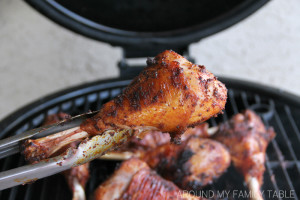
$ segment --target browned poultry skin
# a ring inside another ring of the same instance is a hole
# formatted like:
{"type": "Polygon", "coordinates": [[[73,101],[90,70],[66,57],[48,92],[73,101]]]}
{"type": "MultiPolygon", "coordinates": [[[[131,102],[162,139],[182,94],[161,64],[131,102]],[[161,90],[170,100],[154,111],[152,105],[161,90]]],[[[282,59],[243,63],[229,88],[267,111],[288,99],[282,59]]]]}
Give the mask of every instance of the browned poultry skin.
{"type": "Polygon", "coordinates": [[[119,199],[128,186],[132,178],[139,170],[144,169],[149,169],[149,168],[146,163],[138,159],[134,158],[128,160],[123,162],[120,166],[119,169],[116,170],[113,175],[96,189],[93,196],[94,196],[93,200],[104,200],[119,199]]]}
{"type": "Polygon", "coordinates": [[[122,127],[127,126],[134,128],[149,126],[164,132],[169,132],[173,138],[178,138],[181,133],[188,127],[197,125],[206,120],[219,113],[224,109],[227,97],[227,90],[224,85],[216,79],[213,74],[206,70],[204,66],[197,65],[193,64],[180,55],[172,51],[167,50],[157,55],[154,59],[147,62],[148,66],[133,81],[125,90],[122,94],[117,97],[103,106],[98,114],[81,125],[81,129],[91,134],[100,134],[107,129],[112,129],[116,126],[122,127]]]}
{"type": "Polygon", "coordinates": [[[159,146],[170,142],[170,138],[169,134],[160,132],[161,131],[151,131],[142,138],[135,137],[135,136],[130,139],[127,143],[123,145],[119,148],[112,152],[132,152],[135,154],[137,154],[145,152],[145,151],[153,149],[159,146]]]}
{"type": "Polygon", "coordinates": [[[87,120],[74,130],[70,129],[56,134],[34,140],[29,140],[25,142],[23,152],[27,159],[38,161],[52,156],[62,148],[70,143],[77,141],[81,142],[86,138],[102,133],[110,129],[134,129],[140,134],[150,130],[155,131],[168,132],[175,143],[180,143],[180,136],[188,127],[192,127],[197,125],[213,116],[215,116],[224,109],[227,97],[227,90],[224,85],[216,79],[213,74],[207,71],[204,66],[197,65],[193,64],[178,54],[172,51],[164,51],[152,60],[148,61],[148,65],[133,81],[125,90],[123,93],[104,105],[96,116],[87,120]]]}
{"type": "Polygon", "coordinates": [[[194,127],[188,128],[181,136],[181,140],[184,141],[185,141],[191,137],[196,137],[207,138],[211,136],[208,134],[208,130],[209,124],[207,123],[203,123],[194,127]]]}
{"type": "Polygon", "coordinates": [[[120,199],[121,200],[154,200],[152,199],[167,200],[173,199],[180,200],[196,200],[201,198],[187,194],[182,191],[173,183],[164,179],[158,175],[155,172],[148,169],[142,169],[134,175],[127,189],[120,199]]]}
{"type": "Polygon", "coordinates": [[[209,139],[192,137],[180,145],[172,144],[166,144],[146,153],[141,159],[145,161],[151,168],[156,170],[159,174],[168,180],[172,181],[182,189],[191,190],[196,190],[201,188],[210,183],[224,173],[230,164],[230,155],[226,148],[221,143],[209,139]]]}
{"type": "Polygon", "coordinates": [[[93,198],[95,200],[110,200],[114,199],[119,200],[129,200],[166,199],[176,199],[181,200],[185,199],[188,200],[199,199],[199,198],[182,192],[178,187],[171,182],[165,180],[159,176],[153,171],[152,172],[146,163],[136,158],[132,158],[122,163],[119,169],[115,171],[111,178],[110,178],[98,187],[94,193],[93,198]],[[181,196],[182,193],[185,196],[181,196]]]}
{"type": "Polygon", "coordinates": [[[272,128],[266,129],[264,125],[259,116],[250,110],[246,110],[243,114],[240,113],[235,115],[227,122],[219,126],[219,129],[214,138],[222,143],[227,146],[230,152],[233,163],[235,167],[244,177],[247,183],[253,177],[257,178],[259,185],[261,186],[263,182],[263,174],[265,170],[265,155],[267,146],[271,140],[275,137],[275,133],[272,128]]]}

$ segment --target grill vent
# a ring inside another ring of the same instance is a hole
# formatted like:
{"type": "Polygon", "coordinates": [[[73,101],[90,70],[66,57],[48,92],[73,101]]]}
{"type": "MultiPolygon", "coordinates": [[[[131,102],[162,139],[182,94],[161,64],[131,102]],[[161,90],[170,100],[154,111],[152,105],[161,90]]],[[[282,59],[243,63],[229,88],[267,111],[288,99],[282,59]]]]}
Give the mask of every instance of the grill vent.
{"type": "MultiPolygon", "coordinates": [[[[266,171],[264,175],[264,184],[262,188],[265,192],[264,199],[291,199],[298,200],[300,196],[300,123],[300,106],[294,106],[277,97],[272,94],[265,93],[258,91],[254,92],[245,88],[242,89],[233,87],[229,89],[228,100],[224,114],[214,119],[209,120],[210,126],[215,126],[219,123],[227,120],[233,115],[241,111],[254,105],[266,105],[271,108],[274,108],[273,112],[266,117],[265,113],[260,113],[264,121],[267,126],[273,126],[277,135],[268,147],[266,161],[266,171]],[[285,191],[285,195],[293,198],[281,198],[273,194],[279,194],[285,191]],[[291,196],[289,191],[293,191],[291,196]]],[[[6,137],[10,134],[18,134],[30,129],[40,126],[46,115],[52,114],[60,112],[65,112],[74,115],[85,112],[89,110],[98,110],[101,106],[112,98],[119,94],[130,81],[117,81],[109,83],[98,83],[94,85],[77,89],[73,91],[50,98],[41,103],[46,106],[40,106],[41,109],[32,109],[38,107],[34,105],[24,113],[26,117],[16,123],[7,130],[0,132],[1,138],[6,137]]],[[[7,199],[11,200],[20,199],[36,199],[41,200],[52,199],[71,199],[71,194],[63,177],[59,174],[37,181],[33,184],[22,186],[18,186],[13,188],[0,191],[0,199],[7,199]]],[[[91,178],[87,185],[87,195],[91,194],[97,186],[112,174],[119,162],[94,160],[91,164],[90,168],[91,172],[91,178]]],[[[204,189],[213,191],[217,195],[217,191],[230,190],[248,191],[244,185],[242,177],[231,166],[226,173],[215,183],[204,189]]],[[[0,160],[0,167],[1,171],[7,170],[24,164],[23,158],[19,155],[16,155],[0,160]]],[[[232,195],[228,199],[234,199],[232,195]]]]}

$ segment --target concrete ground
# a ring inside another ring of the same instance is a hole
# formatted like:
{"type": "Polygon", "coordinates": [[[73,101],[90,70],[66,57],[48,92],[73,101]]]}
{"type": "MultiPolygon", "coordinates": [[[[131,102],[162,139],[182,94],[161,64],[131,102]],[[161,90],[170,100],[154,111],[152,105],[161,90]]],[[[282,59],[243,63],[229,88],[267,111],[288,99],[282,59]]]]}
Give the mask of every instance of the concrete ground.
{"type": "MultiPolygon", "coordinates": [[[[46,95],[65,88],[87,82],[119,76],[116,64],[121,59],[121,49],[110,45],[83,37],[63,28],[49,20],[28,6],[25,2],[18,0],[0,0],[0,7],[0,120],[13,111],[25,105],[46,95]]],[[[299,18],[300,0],[273,0],[253,15],[236,25],[226,30],[202,40],[190,46],[190,50],[192,57],[196,58],[196,63],[205,65],[209,70],[218,75],[243,79],[282,89],[300,96],[300,22],[299,18]]]]}

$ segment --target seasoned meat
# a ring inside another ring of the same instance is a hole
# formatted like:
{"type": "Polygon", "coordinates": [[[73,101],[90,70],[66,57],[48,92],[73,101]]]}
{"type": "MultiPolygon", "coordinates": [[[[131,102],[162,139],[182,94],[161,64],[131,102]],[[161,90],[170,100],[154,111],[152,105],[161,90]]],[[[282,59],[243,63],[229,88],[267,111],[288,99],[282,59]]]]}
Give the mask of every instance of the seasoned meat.
{"type": "MultiPolygon", "coordinates": [[[[157,147],[161,146],[161,145],[170,143],[170,138],[169,134],[158,131],[150,131],[152,132],[147,134],[141,139],[137,137],[134,137],[131,139],[125,144],[119,148],[112,152],[110,152],[110,156],[114,153],[127,152],[131,152],[136,156],[141,155],[145,152],[156,148],[157,147]]],[[[208,125],[207,123],[203,123],[193,128],[188,128],[181,136],[181,141],[183,142],[190,138],[191,136],[204,137],[208,137],[208,125]]]]}
{"type": "Polygon", "coordinates": [[[146,163],[140,160],[135,158],[132,158],[128,160],[123,162],[120,167],[116,170],[112,176],[97,188],[94,194],[94,199],[97,200],[106,200],[119,199],[130,183],[131,180],[134,175],[135,174],[142,169],[149,169],[149,168],[146,163]]]}
{"type": "Polygon", "coordinates": [[[227,97],[227,90],[223,84],[211,73],[203,66],[193,64],[183,57],[172,51],[164,51],[149,62],[151,64],[140,73],[125,90],[122,94],[117,97],[103,106],[98,114],[81,125],[81,129],[91,134],[101,134],[103,130],[126,126],[133,128],[148,127],[153,127],[161,131],[170,133],[173,138],[178,139],[186,129],[188,127],[197,125],[221,112],[224,109],[227,97]]]}
{"type": "Polygon", "coordinates": [[[246,110],[244,113],[240,113],[233,116],[229,121],[225,123],[220,125],[218,131],[214,137],[214,139],[224,144],[229,149],[233,163],[235,167],[243,176],[250,189],[256,191],[256,193],[259,193],[259,189],[263,182],[263,174],[265,170],[265,159],[266,149],[270,141],[275,137],[275,133],[272,128],[267,129],[264,125],[259,116],[250,110],[246,110]]]}
{"type": "Polygon", "coordinates": [[[167,199],[190,200],[201,199],[183,192],[175,185],[171,182],[163,179],[148,167],[146,163],[142,161],[135,158],[132,158],[128,160],[123,162],[118,170],[115,171],[113,175],[96,189],[93,196],[93,200],[138,200],[167,199]]]}
{"type": "Polygon", "coordinates": [[[219,142],[208,139],[196,137],[191,137],[180,145],[172,144],[166,144],[145,153],[141,159],[145,161],[151,168],[156,170],[160,175],[168,180],[172,181],[182,189],[190,190],[192,189],[196,190],[210,183],[224,173],[230,164],[230,155],[227,149],[221,144],[219,142]]]}
{"type": "MultiPolygon", "coordinates": [[[[121,129],[129,129],[141,134],[149,131],[155,131],[168,132],[175,143],[180,143],[180,136],[188,127],[192,127],[198,125],[213,116],[215,116],[223,111],[227,97],[227,90],[223,84],[211,73],[202,66],[193,64],[183,57],[172,51],[164,51],[149,62],[149,66],[144,69],[120,95],[102,106],[98,114],[82,123],[80,127],[67,130],[47,137],[34,140],[28,140],[24,145],[24,154],[27,160],[33,159],[38,161],[52,156],[62,148],[72,142],[79,141],[97,134],[104,134],[108,130],[113,130],[117,132],[121,129]]],[[[121,142],[122,138],[115,142],[112,146],[117,147],[121,142]]],[[[125,134],[123,138],[128,138],[125,134]]]]}

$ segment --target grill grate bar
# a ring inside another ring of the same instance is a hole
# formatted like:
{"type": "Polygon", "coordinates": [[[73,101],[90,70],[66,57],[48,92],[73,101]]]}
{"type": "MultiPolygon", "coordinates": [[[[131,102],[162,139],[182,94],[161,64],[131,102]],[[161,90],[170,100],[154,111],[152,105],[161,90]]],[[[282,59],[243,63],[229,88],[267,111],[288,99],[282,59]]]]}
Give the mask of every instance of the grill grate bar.
{"type": "MultiPolygon", "coordinates": [[[[266,158],[265,166],[267,167],[267,170],[271,179],[272,184],[278,194],[279,191],[279,188],[275,178],[274,175],[274,173],[269,162],[269,159],[267,153],[266,156],[265,154],[266,158]]],[[[281,151],[280,151],[278,146],[275,140],[272,140],[271,142],[275,150],[279,161],[282,160],[278,158],[283,158],[281,151]]],[[[242,92],[241,97],[242,95],[242,100],[244,104],[245,108],[249,108],[248,98],[246,92],[242,92]]],[[[255,103],[261,102],[260,101],[260,99],[258,95],[257,95],[255,99],[255,103]]],[[[262,118],[263,121],[266,126],[269,126],[269,122],[262,118]]],[[[279,197],[278,197],[279,200],[283,199],[279,197]]]]}
{"type": "Polygon", "coordinates": [[[62,182],[61,181],[57,181],[58,184],[56,186],[56,191],[57,191],[55,195],[55,199],[59,199],[58,200],[60,199],[60,196],[61,192],[65,192],[66,191],[61,191],[62,189],[61,184],[62,186],[62,182]]]}
{"type": "Polygon", "coordinates": [[[40,199],[45,199],[46,197],[47,191],[46,193],[47,189],[47,179],[43,179],[42,182],[42,186],[40,196],[39,200],[40,199]]]}
{"type": "MultiPolygon", "coordinates": [[[[4,159],[4,163],[2,163],[2,166],[1,171],[3,171],[8,170],[12,159],[12,156],[5,158],[4,159]]],[[[0,199],[3,199],[1,198],[2,194],[2,192],[4,191],[0,190],[0,199]]]]}
{"type": "MultiPolygon", "coordinates": [[[[278,125],[282,136],[283,136],[286,143],[289,151],[292,156],[293,159],[295,163],[298,172],[299,174],[299,166],[297,163],[297,161],[295,153],[291,146],[291,143],[289,139],[286,134],[286,132],[276,110],[276,108],[274,112],[274,113],[276,121],[278,125]]],[[[285,160],[284,162],[284,157],[281,152],[280,160],[280,164],[283,171],[283,173],[288,184],[290,188],[290,190],[296,191],[294,188],[293,183],[286,169],[285,160]]],[[[295,196],[295,199],[298,200],[298,198],[299,197],[295,196]]],[[[278,145],[277,146],[277,147],[280,152],[278,145]]]]}
{"type": "Polygon", "coordinates": [[[74,112],[75,111],[77,110],[76,105],[75,99],[74,99],[72,100],[71,101],[71,106],[70,110],[74,112]]]}
{"type": "Polygon", "coordinates": [[[19,189],[19,187],[14,187],[10,190],[9,198],[7,199],[12,200],[16,199],[16,196],[19,189]]]}
{"type": "Polygon", "coordinates": [[[288,106],[284,106],[284,108],[290,123],[291,123],[291,125],[296,135],[299,142],[300,142],[300,132],[295,122],[294,118],[293,118],[289,107],[288,106]]]}
{"type": "Polygon", "coordinates": [[[249,108],[249,105],[246,92],[242,91],[244,92],[241,92],[242,101],[244,105],[245,108],[249,108]]]}
{"type": "Polygon", "coordinates": [[[58,113],[63,112],[64,112],[63,109],[63,102],[59,107],[58,113]]]}
{"type": "Polygon", "coordinates": [[[211,118],[209,121],[211,122],[211,126],[215,127],[216,126],[218,125],[215,119],[216,118],[211,118]]]}
{"type": "MultiPolygon", "coordinates": [[[[286,143],[289,151],[296,165],[297,161],[297,158],[295,153],[292,147],[292,145],[288,137],[284,128],[281,120],[276,110],[276,108],[274,112],[274,113],[276,121],[278,125],[282,136],[283,136],[286,143]]],[[[300,170],[298,165],[297,164],[297,169],[300,174],[300,170]]]]}
{"type": "Polygon", "coordinates": [[[259,95],[257,94],[255,94],[254,97],[256,103],[259,104],[261,103],[261,100],[259,95]]]}
{"type": "MultiPolygon", "coordinates": [[[[272,169],[271,164],[269,160],[268,155],[266,155],[266,163],[265,163],[268,174],[270,178],[271,184],[272,182],[273,187],[277,193],[279,192],[279,188],[277,184],[276,180],[274,176],[274,173],[272,169]]],[[[277,199],[281,199],[280,197],[277,199]]]]}
{"type": "Polygon", "coordinates": [[[228,94],[230,95],[228,95],[230,100],[230,104],[233,110],[234,114],[237,114],[238,113],[238,109],[234,96],[234,91],[233,90],[229,90],[228,94]]]}
{"type": "Polygon", "coordinates": [[[228,120],[228,118],[226,110],[224,110],[222,116],[222,118],[223,122],[229,121],[228,120]]]}
{"type": "Polygon", "coordinates": [[[31,200],[32,198],[31,197],[33,186],[34,185],[30,184],[25,186],[28,188],[26,188],[25,197],[24,195],[24,200],[31,200]]]}
{"type": "MultiPolygon", "coordinates": [[[[289,168],[295,165],[295,162],[294,161],[290,161],[284,160],[286,161],[282,161],[284,162],[284,166],[286,166],[286,168],[289,168]]],[[[268,161],[270,165],[271,168],[279,167],[280,166],[280,162],[276,161],[268,161]]],[[[296,165],[300,165],[300,161],[298,161],[297,160],[296,165]]]]}
{"type": "MultiPolygon", "coordinates": [[[[290,190],[294,190],[295,192],[295,189],[294,188],[291,180],[286,169],[284,158],[284,157],[281,151],[280,150],[278,145],[276,141],[274,140],[272,140],[272,143],[273,145],[279,160],[280,164],[282,170],[286,180],[290,189],[290,190]]],[[[295,197],[296,200],[299,198],[295,197]]]]}
{"type": "MultiPolygon", "coordinates": [[[[284,157],[279,147],[277,142],[275,141],[277,140],[272,140],[271,142],[274,148],[280,164],[280,166],[282,170],[287,183],[290,189],[291,190],[295,191],[293,184],[289,175],[286,169],[286,167],[284,157]]],[[[269,122],[263,119],[264,123],[268,126],[269,126],[269,122]]],[[[276,119],[276,110],[274,110],[275,117],[276,119]]],[[[297,196],[295,196],[295,199],[298,200],[297,196]]],[[[282,132],[283,131],[279,132],[282,133],[282,132]]],[[[274,179],[276,182],[275,178],[274,179]]]]}
{"type": "Polygon", "coordinates": [[[100,110],[100,109],[102,105],[102,98],[100,97],[100,93],[97,93],[96,107],[96,110],[100,110]]]}
{"type": "MultiPolygon", "coordinates": [[[[20,186],[16,186],[18,187],[14,187],[10,190],[9,199],[9,200],[13,200],[17,198],[16,197],[18,190],[20,186]]],[[[21,157],[23,156],[19,156],[18,166],[21,166],[24,162],[23,158],[21,157]]]]}
{"type": "Polygon", "coordinates": [[[90,106],[88,105],[90,105],[88,100],[88,96],[85,96],[84,99],[84,109],[85,111],[89,110],[90,106]]]}

